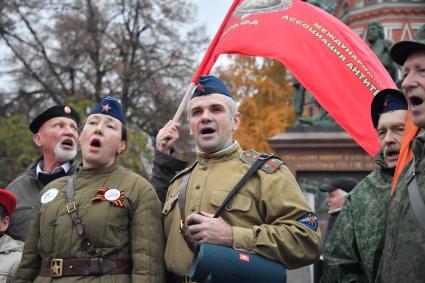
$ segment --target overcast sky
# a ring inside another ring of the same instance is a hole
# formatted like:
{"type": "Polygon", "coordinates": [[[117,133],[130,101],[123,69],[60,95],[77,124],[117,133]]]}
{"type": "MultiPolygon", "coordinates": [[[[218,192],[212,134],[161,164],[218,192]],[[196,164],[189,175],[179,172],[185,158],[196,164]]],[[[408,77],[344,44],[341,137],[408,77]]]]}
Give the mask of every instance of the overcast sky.
{"type": "MultiPolygon", "coordinates": [[[[233,2],[233,0],[192,0],[198,7],[198,19],[199,23],[204,23],[207,28],[208,35],[212,39],[218,29],[228,10],[233,2]]],[[[224,63],[226,59],[222,57],[226,56],[221,56],[216,65],[219,65],[224,63]]],[[[0,89],[4,86],[6,78],[2,78],[0,75],[0,83],[1,81],[0,89]]],[[[3,44],[0,43],[0,50],[3,50],[4,48],[3,44]]],[[[200,58],[199,61],[201,60],[204,54],[199,54],[200,58]]],[[[5,66],[0,65],[0,69],[3,69],[5,66]]]]}
{"type": "MultiPolygon", "coordinates": [[[[211,40],[213,38],[225,16],[230,7],[234,0],[192,0],[198,7],[198,19],[199,23],[203,23],[207,28],[207,32],[211,40]]],[[[229,62],[225,55],[221,55],[214,66],[226,65],[229,62]]],[[[206,50],[199,54],[199,64],[202,59],[206,50]]],[[[214,69],[213,67],[212,73],[214,73],[214,69]]]]}
{"type": "Polygon", "coordinates": [[[198,18],[199,22],[206,24],[208,31],[209,36],[212,38],[218,29],[233,1],[234,0],[191,0],[198,5],[198,18]]]}

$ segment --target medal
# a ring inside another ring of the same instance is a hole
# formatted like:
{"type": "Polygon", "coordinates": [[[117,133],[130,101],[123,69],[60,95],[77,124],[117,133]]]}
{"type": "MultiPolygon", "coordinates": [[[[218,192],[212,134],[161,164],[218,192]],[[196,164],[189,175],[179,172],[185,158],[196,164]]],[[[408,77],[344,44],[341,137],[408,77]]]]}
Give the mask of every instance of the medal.
{"type": "Polygon", "coordinates": [[[110,189],[105,192],[105,199],[111,202],[116,200],[119,199],[120,195],[120,191],[116,189],[110,189]]]}
{"type": "Polygon", "coordinates": [[[40,199],[42,204],[46,204],[50,202],[55,199],[59,191],[55,188],[52,188],[50,189],[44,193],[43,194],[40,199]]]}
{"type": "Polygon", "coordinates": [[[128,205],[124,202],[125,198],[125,193],[122,191],[117,190],[119,189],[109,189],[106,187],[101,187],[98,191],[96,195],[92,200],[93,203],[106,200],[113,204],[113,205],[121,207],[125,207],[128,205]]]}

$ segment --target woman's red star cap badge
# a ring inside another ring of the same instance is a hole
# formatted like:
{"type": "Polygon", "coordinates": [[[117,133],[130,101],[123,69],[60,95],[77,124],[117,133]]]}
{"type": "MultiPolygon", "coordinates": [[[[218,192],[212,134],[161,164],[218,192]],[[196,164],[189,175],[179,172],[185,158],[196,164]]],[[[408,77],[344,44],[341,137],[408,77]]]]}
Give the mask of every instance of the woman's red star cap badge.
{"type": "Polygon", "coordinates": [[[110,108],[109,104],[104,104],[106,105],[102,105],[102,112],[108,113],[110,109],[110,108]]]}

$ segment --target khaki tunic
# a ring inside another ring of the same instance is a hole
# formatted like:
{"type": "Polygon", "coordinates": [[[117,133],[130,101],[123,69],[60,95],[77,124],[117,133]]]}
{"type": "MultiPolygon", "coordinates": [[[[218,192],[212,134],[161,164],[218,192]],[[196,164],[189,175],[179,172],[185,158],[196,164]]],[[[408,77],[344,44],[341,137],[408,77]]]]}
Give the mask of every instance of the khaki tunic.
{"type": "MultiPolygon", "coordinates": [[[[289,171],[285,166],[281,166],[276,172],[269,174],[262,170],[258,170],[246,183],[227,206],[222,215],[223,219],[233,227],[234,248],[249,251],[283,263],[288,269],[297,268],[314,262],[319,255],[320,245],[320,233],[309,228],[296,220],[311,211],[297,183],[289,171]]],[[[185,216],[201,211],[209,213],[214,213],[230,191],[248,170],[251,167],[240,159],[241,147],[236,143],[221,153],[207,154],[198,153],[197,158],[198,163],[192,171],[186,193],[185,216]]],[[[184,275],[188,272],[193,255],[179,230],[181,216],[177,204],[182,176],[180,176],[170,185],[163,209],[166,238],[167,242],[165,256],[167,270],[178,275],[184,275]]]]}
{"type": "MultiPolygon", "coordinates": [[[[64,277],[51,280],[55,282],[165,282],[165,274],[163,260],[164,247],[163,226],[160,203],[151,185],[142,177],[120,166],[115,164],[108,168],[84,169],[80,167],[74,175],[74,201],[88,237],[96,248],[97,253],[105,258],[131,260],[133,268],[130,274],[124,274],[93,276],[64,277]],[[126,207],[117,206],[106,200],[95,202],[91,201],[103,185],[110,189],[115,188],[124,192],[126,207]]],[[[65,259],[85,259],[89,258],[88,252],[82,247],[81,240],[76,231],[66,210],[66,194],[67,178],[62,178],[49,183],[42,192],[42,194],[53,188],[59,189],[58,195],[48,203],[43,204],[39,202],[34,212],[33,218],[25,246],[21,264],[17,272],[17,282],[50,282],[50,277],[43,277],[38,275],[41,261],[43,259],[60,258],[65,259]]]]}

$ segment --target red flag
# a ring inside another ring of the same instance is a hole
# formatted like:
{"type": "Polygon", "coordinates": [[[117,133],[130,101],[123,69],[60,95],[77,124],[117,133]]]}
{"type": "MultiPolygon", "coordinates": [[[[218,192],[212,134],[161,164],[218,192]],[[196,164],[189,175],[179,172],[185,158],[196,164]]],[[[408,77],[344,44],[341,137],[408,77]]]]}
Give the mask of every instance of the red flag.
{"type": "Polygon", "coordinates": [[[220,54],[240,54],[273,58],[285,65],[290,71],[313,95],[323,108],[351,135],[353,139],[371,155],[375,155],[379,149],[377,134],[372,124],[370,114],[370,105],[374,95],[383,88],[396,88],[395,84],[379,60],[363,40],[348,27],[333,16],[317,7],[298,0],[235,0],[206,54],[199,68],[192,81],[196,83],[200,75],[208,74],[220,54]]]}

